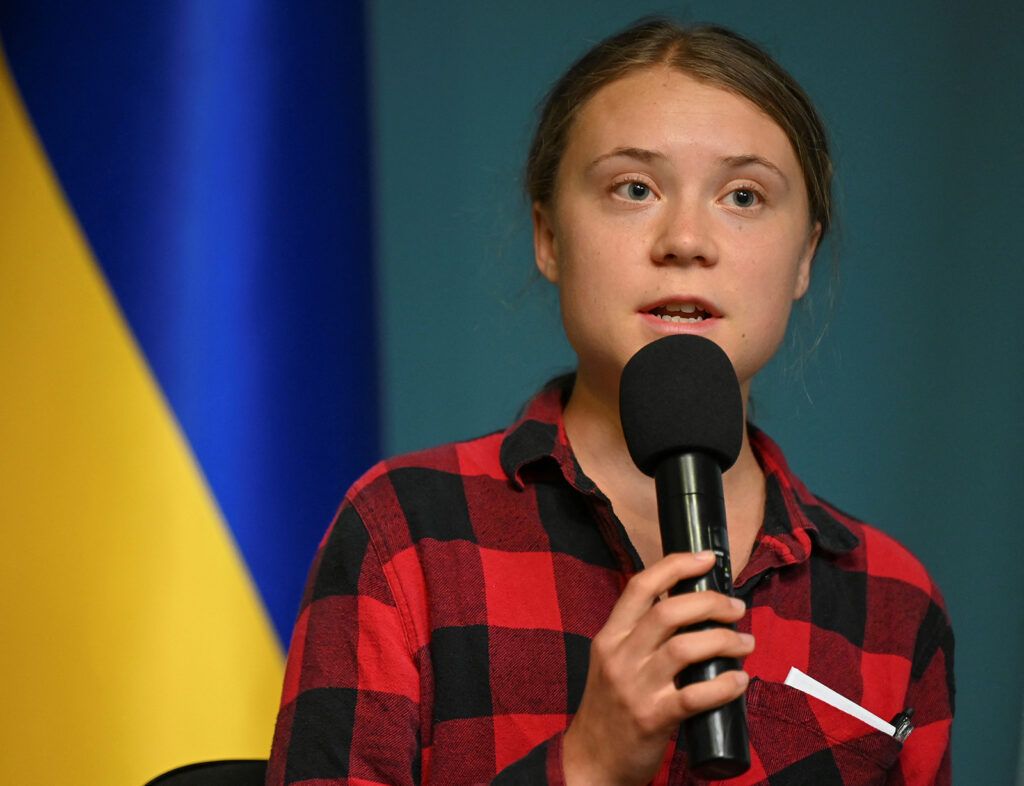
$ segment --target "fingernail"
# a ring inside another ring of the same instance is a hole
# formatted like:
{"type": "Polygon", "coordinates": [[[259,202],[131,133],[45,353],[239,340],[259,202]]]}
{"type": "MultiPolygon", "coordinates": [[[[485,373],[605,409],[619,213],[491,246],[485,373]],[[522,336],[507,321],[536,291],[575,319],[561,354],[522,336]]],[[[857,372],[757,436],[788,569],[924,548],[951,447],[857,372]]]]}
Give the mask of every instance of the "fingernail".
{"type": "Polygon", "coordinates": [[[750,678],[746,672],[742,671],[733,672],[736,676],[736,681],[739,687],[744,688],[749,684],[750,678]]]}
{"type": "Polygon", "coordinates": [[[733,597],[730,599],[731,603],[735,609],[740,610],[746,610],[746,605],[743,600],[733,597]]]}
{"type": "Polygon", "coordinates": [[[702,561],[708,561],[714,559],[714,555],[712,551],[708,550],[697,552],[694,555],[696,558],[702,561]]]}
{"type": "Polygon", "coordinates": [[[749,646],[753,646],[755,640],[752,634],[741,632],[739,635],[744,645],[749,646]]]}

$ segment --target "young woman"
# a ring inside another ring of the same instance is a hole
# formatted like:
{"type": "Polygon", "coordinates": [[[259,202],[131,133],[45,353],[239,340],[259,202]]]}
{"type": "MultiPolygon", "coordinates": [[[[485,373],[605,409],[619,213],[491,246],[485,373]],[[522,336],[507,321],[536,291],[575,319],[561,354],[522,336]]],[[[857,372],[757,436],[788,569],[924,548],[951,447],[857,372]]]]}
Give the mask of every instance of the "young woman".
{"type": "Polygon", "coordinates": [[[820,119],[799,86],[761,50],[729,31],[656,21],[636,26],[602,42],[572,67],[548,95],[526,169],[538,268],[559,289],[564,328],[579,360],[572,382],[541,393],[505,432],[385,461],[351,489],[317,555],[291,646],[268,783],[535,783],[602,784],[695,783],[677,730],[682,720],[746,694],[753,766],[728,783],[946,783],[950,779],[949,739],[952,710],[952,634],[940,594],[918,562],[893,540],[813,496],[789,470],[777,446],[750,424],[737,462],[723,477],[736,600],[711,592],[666,597],[678,580],[706,573],[713,559],[707,554],[662,555],[653,481],[635,467],[626,449],[618,412],[618,384],[624,364],[641,347],[671,333],[697,333],[719,344],[735,367],[745,407],[752,381],[783,339],[792,304],[806,293],[816,249],[829,226],[831,165],[820,119]],[[793,666],[887,720],[913,707],[915,729],[903,743],[782,683],[793,666]],[[685,667],[715,656],[738,657],[744,668],[679,690],[673,677],[685,667]],[[678,629],[707,619],[738,625],[677,635],[678,629]]]}

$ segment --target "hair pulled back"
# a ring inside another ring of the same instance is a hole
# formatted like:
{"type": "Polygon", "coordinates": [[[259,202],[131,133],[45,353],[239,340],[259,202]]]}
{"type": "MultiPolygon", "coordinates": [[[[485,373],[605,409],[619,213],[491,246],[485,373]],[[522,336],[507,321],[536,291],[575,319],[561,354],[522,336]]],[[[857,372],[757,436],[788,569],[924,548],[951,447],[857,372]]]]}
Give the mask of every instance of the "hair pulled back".
{"type": "Polygon", "coordinates": [[[808,96],[794,79],[758,46],[730,30],[714,26],[685,27],[671,20],[657,19],[642,22],[603,40],[572,65],[546,96],[527,160],[525,185],[530,201],[548,205],[553,201],[558,171],[574,121],[585,104],[601,88],[637,70],[664,65],[680,71],[696,79],[722,87],[753,102],[783,129],[794,149],[802,169],[809,200],[811,222],[820,222],[823,237],[830,225],[832,216],[832,167],[824,125],[808,96]]]}

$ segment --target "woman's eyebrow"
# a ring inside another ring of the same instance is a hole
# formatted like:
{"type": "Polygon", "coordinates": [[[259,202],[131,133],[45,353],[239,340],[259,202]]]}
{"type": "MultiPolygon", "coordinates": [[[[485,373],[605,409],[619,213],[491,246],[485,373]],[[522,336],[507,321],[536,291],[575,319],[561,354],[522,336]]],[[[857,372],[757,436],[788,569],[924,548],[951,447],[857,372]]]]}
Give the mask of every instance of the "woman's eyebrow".
{"type": "Polygon", "coordinates": [[[658,159],[663,159],[666,157],[661,153],[647,149],[632,147],[619,147],[609,152],[598,156],[588,165],[587,170],[591,170],[605,160],[616,157],[630,157],[644,162],[648,162],[658,159]]]}
{"type": "Polygon", "coordinates": [[[780,178],[788,185],[789,180],[780,168],[767,159],[754,154],[746,154],[744,155],[728,156],[720,159],[721,164],[726,168],[736,169],[751,165],[760,166],[768,169],[780,178]]]}
{"type": "MultiPolygon", "coordinates": [[[[755,154],[743,154],[723,157],[718,161],[725,168],[736,169],[751,165],[764,167],[772,172],[788,184],[789,180],[782,170],[768,159],[755,154]]],[[[635,147],[620,147],[598,156],[588,165],[587,170],[589,171],[604,161],[616,157],[626,157],[635,159],[646,163],[651,161],[664,159],[665,155],[657,151],[635,147]]]]}

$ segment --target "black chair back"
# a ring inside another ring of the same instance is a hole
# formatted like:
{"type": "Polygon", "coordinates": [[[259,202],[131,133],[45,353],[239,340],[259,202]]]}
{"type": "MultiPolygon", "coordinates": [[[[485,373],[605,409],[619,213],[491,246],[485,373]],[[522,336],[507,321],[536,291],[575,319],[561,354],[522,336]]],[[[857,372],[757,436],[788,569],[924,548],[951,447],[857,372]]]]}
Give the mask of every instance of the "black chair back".
{"type": "Polygon", "coordinates": [[[179,767],[160,775],[148,782],[145,786],[261,786],[265,783],[267,760],[221,760],[195,763],[179,767]]]}

